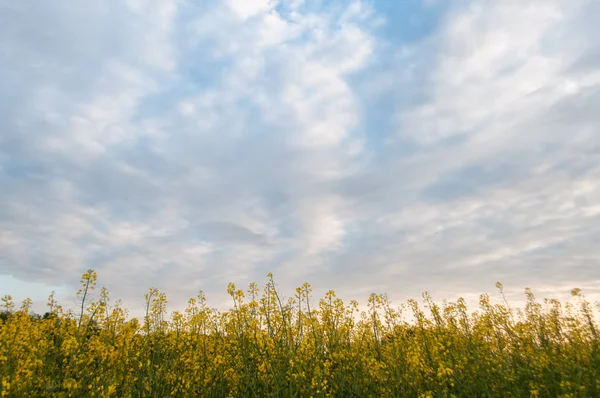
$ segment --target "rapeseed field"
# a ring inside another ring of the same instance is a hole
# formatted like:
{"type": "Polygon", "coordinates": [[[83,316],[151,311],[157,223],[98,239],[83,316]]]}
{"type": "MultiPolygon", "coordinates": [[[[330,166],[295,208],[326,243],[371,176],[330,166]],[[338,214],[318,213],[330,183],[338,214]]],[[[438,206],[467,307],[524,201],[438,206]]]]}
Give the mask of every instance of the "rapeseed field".
{"type": "Polygon", "coordinates": [[[296,290],[295,296],[284,301],[271,276],[262,290],[253,282],[246,291],[230,284],[228,289],[233,305],[227,312],[209,309],[204,293],[190,299],[186,311],[166,314],[167,296],[152,288],[146,295],[146,314],[143,319],[129,318],[125,309],[111,300],[105,288],[92,300],[98,277],[92,269],[82,275],[79,309],[66,311],[50,295],[47,313],[40,317],[30,312],[31,300],[25,300],[18,309],[9,296],[4,296],[0,340],[0,391],[2,397],[461,397],[600,397],[600,352],[597,323],[593,320],[599,304],[589,304],[578,289],[572,290],[573,300],[564,303],[552,299],[538,302],[530,290],[526,290],[526,307],[512,310],[508,304],[491,304],[489,295],[481,295],[479,310],[470,313],[463,299],[439,305],[426,293],[422,303],[410,300],[404,305],[393,307],[385,295],[372,294],[368,300],[368,310],[360,311],[357,301],[344,302],[331,290],[318,300],[312,298],[310,285],[306,283],[296,290]],[[404,319],[408,313],[413,319],[409,322],[404,319]]]}

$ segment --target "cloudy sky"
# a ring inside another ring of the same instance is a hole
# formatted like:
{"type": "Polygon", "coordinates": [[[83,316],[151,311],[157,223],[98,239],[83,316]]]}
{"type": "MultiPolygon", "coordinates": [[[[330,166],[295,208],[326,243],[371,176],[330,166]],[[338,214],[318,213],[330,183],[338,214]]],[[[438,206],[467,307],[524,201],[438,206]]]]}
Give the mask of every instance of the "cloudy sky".
{"type": "Polygon", "coordinates": [[[285,295],[308,280],[318,293],[333,288],[344,298],[364,300],[370,292],[386,292],[398,302],[427,290],[440,299],[493,291],[496,280],[520,294],[527,285],[543,295],[565,293],[580,286],[589,298],[600,295],[600,19],[600,2],[593,0],[226,0],[107,0],[39,2],[0,0],[0,293],[32,298],[42,304],[52,289],[65,300],[74,295],[81,272],[96,268],[100,282],[134,311],[143,305],[143,295],[151,285],[167,292],[172,310],[203,289],[213,306],[225,305],[227,283],[263,282],[271,270],[285,295]]]}

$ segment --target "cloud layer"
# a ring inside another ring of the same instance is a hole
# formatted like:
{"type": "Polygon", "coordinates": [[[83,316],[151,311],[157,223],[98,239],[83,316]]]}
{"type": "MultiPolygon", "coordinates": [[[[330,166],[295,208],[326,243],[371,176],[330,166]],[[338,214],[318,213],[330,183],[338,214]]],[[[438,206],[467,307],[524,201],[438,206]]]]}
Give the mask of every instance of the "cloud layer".
{"type": "Polygon", "coordinates": [[[33,6],[23,2],[0,4],[0,187],[0,270],[3,289],[14,287],[19,295],[37,295],[41,286],[68,292],[88,266],[97,269],[102,283],[135,310],[150,285],[167,291],[174,308],[203,288],[221,306],[226,282],[262,281],[271,270],[287,292],[308,279],[318,291],[334,288],[348,298],[362,298],[372,291],[386,292],[398,300],[428,290],[443,299],[491,289],[497,279],[520,291],[525,285],[558,294],[580,285],[594,298],[600,291],[589,283],[600,279],[600,169],[600,35],[595,26],[600,9],[596,1],[538,0],[524,5],[515,0],[444,3],[408,1],[393,7],[384,2],[271,0],[214,2],[133,0],[80,3],[65,0],[33,6]]]}

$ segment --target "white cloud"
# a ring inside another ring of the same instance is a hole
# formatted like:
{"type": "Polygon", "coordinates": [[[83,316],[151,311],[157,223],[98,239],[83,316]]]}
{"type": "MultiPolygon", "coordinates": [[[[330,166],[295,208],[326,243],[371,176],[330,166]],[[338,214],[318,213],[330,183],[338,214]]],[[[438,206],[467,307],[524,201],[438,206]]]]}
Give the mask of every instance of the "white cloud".
{"type": "Polygon", "coordinates": [[[432,79],[433,100],[420,108],[401,115],[402,130],[416,139],[425,142],[432,142],[452,136],[472,133],[492,135],[495,129],[489,122],[504,118],[515,121],[556,100],[565,93],[544,91],[542,95],[535,95],[542,90],[560,86],[564,78],[562,72],[577,54],[569,43],[574,42],[573,32],[564,32],[562,37],[555,32],[561,32],[577,4],[554,1],[529,2],[526,7],[520,2],[503,1],[493,3],[473,2],[468,10],[457,12],[439,34],[440,48],[439,61],[432,79]],[[550,40],[556,40],[562,43],[560,47],[546,43],[550,40]]]}
{"type": "Polygon", "coordinates": [[[340,212],[344,207],[343,199],[338,197],[331,196],[327,197],[311,197],[298,204],[294,216],[302,226],[304,241],[301,242],[300,252],[305,253],[309,256],[317,255],[323,252],[334,251],[340,248],[341,240],[345,234],[344,221],[340,216],[340,212]]]}
{"type": "Polygon", "coordinates": [[[227,5],[241,18],[247,18],[255,15],[260,13],[264,13],[268,11],[273,9],[278,2],[273,0],[227,0],[227,5]]]}
{"type": "Polygon", "coordinates": [[[33,283],[73,287],[84,268],[97,267],[102,282],[135,310],[150,285],[168,291],[173,309],[202,288],[217,302],[225,302],[224,289],[229,280],[245,283],[273,271],[285,290],[308,280],[316,283],[316,293],[333,287],[347,293],[385,291],[399,299],[426,290],[451,295],[481,291],[500,279],[508,286],[532,285],[551,290],[597,278],[600,192],[598,94],[598,45],[593,2],[534,1],[527,4],[509,1],[456,3],[432,35],[412,44],[378,36],[381,16],[367,2],[355,1],[321,5],[317,2],[184,2],[130,1],[110,8],[101,0],[90,6],[65,1],[32,8],[25,3],[13,4],[7,24],[0,24],[0,83],[6,88],[0,96],[0,185],[6,188],[0,194],[0,273],[33,283]],[[389,143],[390,127],[398,120],[396,141],[389,143]]]}

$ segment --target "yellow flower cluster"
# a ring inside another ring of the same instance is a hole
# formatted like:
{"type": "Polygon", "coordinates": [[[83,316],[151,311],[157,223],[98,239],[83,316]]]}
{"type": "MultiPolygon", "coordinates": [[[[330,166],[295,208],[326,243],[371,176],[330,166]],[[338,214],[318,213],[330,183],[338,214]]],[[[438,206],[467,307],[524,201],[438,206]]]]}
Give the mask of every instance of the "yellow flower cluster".
{"type": "Polygon", "coordinates": [[[92,298],[98,276],[91,269],[82,276],[79,294],[81,304],[76,311],[64,311],[52,295],[48,301],[49,310],[43,317],[30,313],[31,300],[26,300],[17,311],[10,296],[3,296],[0,329],[0,396],[5,397],[386,397],[600,397],[600,343],[592,305],[576,289],[572,292],[575,301],[564,304],[553,299],[538,303],[530,290],[526,290],[527,306],[517,312],[507,305],[492,305],[487,295],[481,295],[479,311],[468,313],[464,300],[437,305],[427,293],[423,295],[426,313],[415,300],[394,309],[385,295],[372,294],[368,300],[368,310],[361,313],[357,302],[344,303],[332,290],[315,303],[311,296],[311,286],[306,283],[297,289],[294,297],[284,300],[278,291],[271,274],[262,292],[254,282],[246,292],[231,284],[227,288],[234,304],[230,310],[221,312],[208,308],[203,292],[189,300],[187,310],[167,315],[165,294],[153,288],[146,295],[146,312],[142,321],[130,319],[119,303],[112,303],[106,290],[101,289],[97,298],[92,298]],[[410,310],[415,321],[407,322],[402,317],[402,311],[410,310]]]}

